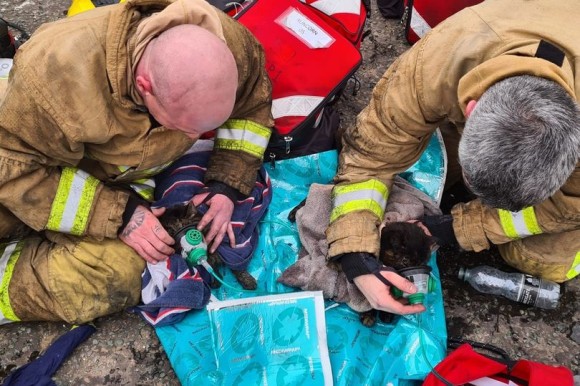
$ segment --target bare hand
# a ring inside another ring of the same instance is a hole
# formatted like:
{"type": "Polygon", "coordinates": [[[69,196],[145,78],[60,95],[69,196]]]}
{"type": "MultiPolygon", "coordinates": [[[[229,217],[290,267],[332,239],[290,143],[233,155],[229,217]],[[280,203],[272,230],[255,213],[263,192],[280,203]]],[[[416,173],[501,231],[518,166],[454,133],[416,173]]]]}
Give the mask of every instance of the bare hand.
{"type": "MultiPolygon", "coordinates": [[[[209,209],[199,222],[197,229],[201,231],[211,223],[210,229],[205,235],[205,241],[209,248],[209,252],[212,253],[218,248],[227,232],[230,242],[230,247],[235,248],[235,238],[231,223],[231,219],[234,207],[233,202],[226,196],[221,194],[217,194],[205,203],[209,206],[209,209]]],[[[192,199],[194,206],[200,205],[209,193],[203,193],[193,197],[192,199]]]]}
{"type": "MultiPolygon", "coordinates": [[[[395,299],[390,292],[390,287],[387,286],[372,274],[357,276],[353,281],[374,309],[401,315],[418,313],[425,311],[425,307],[419,304],[413,305],[405,305],[402,300],[395,299]]],[[[412,294],[417,292],[415,285],[406,279],[394,272],[382,271],[381,274],[396,287],[406,293],[412,294]]]]}
{"type": "Polygon", "coordinates": [[[158,208],[151,211],[144,206],[138,205],[131,218],[120,235],[119,238],[138,253],[143,259],[150,263],[155,264],[159,261],[165,260],[176,251],[171,247],[174,243],[174,240],[163,227],[157,218],[163,214],[166,208],[158,208]]]}

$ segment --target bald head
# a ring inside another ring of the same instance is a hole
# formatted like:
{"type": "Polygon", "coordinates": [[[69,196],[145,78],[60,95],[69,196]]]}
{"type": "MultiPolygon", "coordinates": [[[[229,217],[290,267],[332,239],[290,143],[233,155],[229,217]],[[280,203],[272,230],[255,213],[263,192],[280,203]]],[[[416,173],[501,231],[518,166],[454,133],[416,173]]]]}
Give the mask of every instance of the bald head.
{"type": "Polygon", "coordinates": [[[238,80],[237,67],[232,53],[224,42],[212,33],[198,26],[192,25],[181,25],[168,29],[149,43],[137,67],[135,76],[137,88],[150,112],[160,123],[169,128],[183,131],[187,134],[199,134],[214,129],[228,119],[234,106],[238,80]]]}

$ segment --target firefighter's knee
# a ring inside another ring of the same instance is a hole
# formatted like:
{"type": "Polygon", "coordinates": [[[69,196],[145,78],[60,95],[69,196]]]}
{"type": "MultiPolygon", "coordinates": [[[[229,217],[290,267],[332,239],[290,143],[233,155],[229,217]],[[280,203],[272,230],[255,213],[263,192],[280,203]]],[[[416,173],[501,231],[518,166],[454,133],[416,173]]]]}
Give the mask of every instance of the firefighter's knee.
{"type": "Polygon", "coordinates": [[[510,265],[523,272],[557,282],[563,282],[572,279],[580,274],[580,230],[555,234],[544,234],[533,236],[498,246],[503,259],[510,265]]]}
{"type": "Polygon", "coordinates": [[[59,235],[47,240],[25,244],[12,275],[18,280],[12,280],[10,286],[10,297],[13,310],[20,320],[60,320],[76,324],[88,322],[98,317],[116,312],[137,304],[140,298],[141,278],[145,263],[132,249],[119,240],[108,239],[101,241],[77,238],[71,236],[59,235]]]}

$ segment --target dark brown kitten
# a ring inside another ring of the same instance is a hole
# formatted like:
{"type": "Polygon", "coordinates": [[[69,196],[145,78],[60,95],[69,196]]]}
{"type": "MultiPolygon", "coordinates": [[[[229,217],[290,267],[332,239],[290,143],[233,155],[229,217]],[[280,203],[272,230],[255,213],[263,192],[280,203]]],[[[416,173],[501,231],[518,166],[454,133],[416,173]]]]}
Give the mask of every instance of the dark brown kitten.
{"type": "Polygon", "coordinates": [[[393,267],[397,270],[410,267],[419,266],[427,264],[432,252],[436,249],[437,244],[435,238],[426,234],[417,224],[406,222],[394,222],[385,225],[381,232],[381,246],[379,259],[384,265],[393,267]]]}
{"type": "MultiPolygon", "coordinates": [[[[190,202],[185,205],[177,205],[166,209],[165,213],[159,218],[160,222],[170,235],[174,237],[180,229],[190,226],[196,226],[200,221],[202,216],[197,211],[196,207],[190,202]]],[[[247,290],[253,290],[257,288],[257,284],[256,279],[244,270],[232,270],[232,272],[242,287],[247,290]]],[[[208,263],[214,270],[215,274],[219,276],[219,272],[217,268],[224,264],[218,253],[208,253],[208,263]]],[[[212,280],[211,288],[219,288],[220,284],[218,280],[212,280]]],[[[179,248],[178,244],[173,247],[179,248]]]]}
{"type": "MultiPolygon", "coordinates": [[[[393,222],[385,225],[381,232],[381,245],[379,259],[383,265],[392,267],[397,270],[405,268],[426,265],[431,255],[431,252],[437,248],[435,237],[428,236],[417,224],[406,222],[393,222]]],[[[371,310],[359,314],[361,323],[368,327],[373,326],[376,322],[377,312],[382,322],[391,322],[393,314],[384,311],[371,310]]]]}

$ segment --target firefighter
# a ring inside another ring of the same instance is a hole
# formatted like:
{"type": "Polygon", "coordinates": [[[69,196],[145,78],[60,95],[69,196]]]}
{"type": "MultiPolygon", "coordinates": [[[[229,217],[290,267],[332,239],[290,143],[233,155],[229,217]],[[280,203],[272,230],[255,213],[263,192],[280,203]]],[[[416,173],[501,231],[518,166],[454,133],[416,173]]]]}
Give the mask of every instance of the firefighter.
{"type": "Polygon", "coordinates": [[[146,262],[164,261],[173,251],[173,240],[157,219],[163,210],[152,211],[148,204],[153,194],[152,177],[192,147],[201,135],[217,128],[213,153],[206,175],[207,191],[192,198],[195,205],[206,199],[209,209],[199,226],[207,229],[207,240],[214,251],[227,233],[235,243],[230,222],[234,200],[246,197],[254,186],[273,124],[271,113],[271,83],[265,71],[263,49],[242,25],[202,0],[139,0],[94,9],[41,27],[16,53],[0,112],[0,238],[5,239],[0,250],[0,324],[13,321],[52,320],[80,323],[136,305],[140,299],[141,277],[146,262]]]}
{"type": "Polygon", "coordinates": [[[425,310],[422,305],[404,305],[390,296],[389,287],[393,285],[406,292],[417,291],[412,284],[387,268],[378,266],[375,257],[379,250],[379,235],[377,228],[382,218],[394,176],[410,167],[421,155],[435,129],[442,128],[450,163],[448,183],[463,177],[465,185],[478,197],[471,202],[455,204],[450,214],[425,218],[423,224],[431,234],[450,244],[457,243],[463,250],[479,252],[496,244],[507,263],[524,272],[559,282],[572,279],[580,273],[580,168],[578,164],[580,144],[580,121],[577,101],[580,84],[575,58],[580,54],[580,31],[576,27],[580,11],[576,4],[518,0],[514,1],[489,0],[464,10],[440,24],[394,62],[376,85],[370,103],[359,115],[355,126],[348,129],[343,136],[343,146],[333,192],[333,209],[327,234],[329,242],[329,258],[338,260],[346,272],[375,308],[400,314],[416,313],[425,310]],[[377,274],[389,282],[386,286],[377,274]]]}

